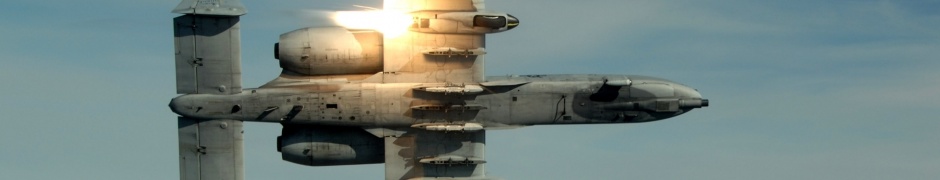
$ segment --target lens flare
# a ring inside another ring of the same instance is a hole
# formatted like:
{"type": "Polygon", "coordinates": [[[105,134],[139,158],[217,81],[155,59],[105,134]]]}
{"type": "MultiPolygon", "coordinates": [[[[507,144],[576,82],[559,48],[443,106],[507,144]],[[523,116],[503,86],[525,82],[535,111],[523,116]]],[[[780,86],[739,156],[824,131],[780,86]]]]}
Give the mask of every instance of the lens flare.
{"type": "Polygon", "coordinates": [[[381,32],[387,37],[396,37],[401,35],[408,31],[408,27],[412,25],[413,21],[411,16],[403,12],[385,11],[337,11],[333,17],[333,20],[339,25],[351,29],[369,29],[381,32]]]}

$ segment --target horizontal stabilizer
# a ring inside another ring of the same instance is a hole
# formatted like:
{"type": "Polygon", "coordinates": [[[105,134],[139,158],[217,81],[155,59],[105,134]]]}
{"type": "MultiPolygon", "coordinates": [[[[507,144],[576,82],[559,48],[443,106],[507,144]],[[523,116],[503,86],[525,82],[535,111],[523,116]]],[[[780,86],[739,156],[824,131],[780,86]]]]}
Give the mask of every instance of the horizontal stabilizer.
{"type": "Polygon", "coordinates": [[[238,0],[184,0],[171,12],[182,14],[193,14],[208,15],[231,16],[240,16],[246,14],[246,10],[243,4],[238,0]]]}
{"type": "Polygon", "coordinates": [[[198,15],[188,14],[174,18],[174,34],[177,88],[177,94],[236,94],[241,92],[241,68],[240,63],[241,59],[240,46],[239,17],[198,15]]]}
{"type": "Polygon", "coordinates": [[[243,167],[243,151],[242,121],[232,120],[201,120],[179,117],[178,120],[179,142],[180,174],[180,180],[240,180],[244,178],[243,167]]]}

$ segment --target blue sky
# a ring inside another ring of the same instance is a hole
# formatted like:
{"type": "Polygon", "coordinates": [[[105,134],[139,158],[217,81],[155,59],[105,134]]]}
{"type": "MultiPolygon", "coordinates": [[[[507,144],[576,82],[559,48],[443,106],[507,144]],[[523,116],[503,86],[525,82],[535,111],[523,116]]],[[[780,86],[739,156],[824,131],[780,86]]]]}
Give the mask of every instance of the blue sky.
{"type": "MultiPolygon", "coordinates": [[[[625,1],[489,0],[487,9],[508,12],[522,20],[518,29],[488,36],[487,75],[526,74],[636,74],[663,77],[695,87],[712,101],[712,106],[673,119],[643,124],[543,126],[488,132],[488,175],[510,179],[934,179],[940,176],[940,121],[937,114],[940,103],[940,1],[696,1],[625,1]]],[[[174,91],[171,14],[175,1],[119,1],[115,0],[59,1],[6,0],[0,3],[0,83],[4,84],[0,98],[0,179],[174,179],[178,177],[176,117],[166,106],[174,91]]],[[[244,81],[247,87],[256,87],[275,77],[280,70],[270,50],[280,33],[311,25],[323,25],[322,18],[302,17],[298,12],[313,9],[351,9],[353,4],[381,7],[381,1],[253,1],[243,0],[250,12],[242,20],[244,81]]],[[[280,160],[274,141],[280,130],[279,124],[248,123],[245,128],[246,179],[380,179],[383,175],[383,165],[305,167],[280,160]]]]}

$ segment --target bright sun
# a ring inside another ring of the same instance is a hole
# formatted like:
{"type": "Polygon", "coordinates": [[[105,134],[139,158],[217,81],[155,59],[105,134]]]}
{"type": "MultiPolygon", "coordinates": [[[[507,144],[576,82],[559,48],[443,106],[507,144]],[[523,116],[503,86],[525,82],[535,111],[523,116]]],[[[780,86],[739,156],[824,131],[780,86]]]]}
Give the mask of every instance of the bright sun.
{"type": "Polygon", "coordinates": [[[334,14],[333,19],[338,25],[351,29],[370,29],[380,31],[387,37],[396,37],[401,35],[408,31],[409,26],[411,26],[413,22],[412,17],[406,13],[389,11],[382,11],[376,10],[374,11],[339,11],[334,14]]]}

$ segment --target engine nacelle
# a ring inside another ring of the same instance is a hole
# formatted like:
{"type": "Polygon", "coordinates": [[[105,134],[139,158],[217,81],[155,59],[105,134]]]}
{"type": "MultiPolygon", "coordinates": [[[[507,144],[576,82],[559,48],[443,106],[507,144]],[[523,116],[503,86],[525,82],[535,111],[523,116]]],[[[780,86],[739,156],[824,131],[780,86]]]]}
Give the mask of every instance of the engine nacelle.
{"type": "Polygon", "coordinates": [[[354,74],[372,74],[383,71],[383,36],[380,32],[365,30],[350,30],[340,27],[309,27],[282,34],[279,41],[275,46],[275,58],[280,60],[280,66],[287,71],[303,75],[331,75],[354,74]]]}
{"type": "Polygon", "coordinates": [[[326,126],[285,126],[282,130],[282,135],[278,137],[277,143],[278,150],[282,155],[283,160],[299,164],[311,166],[350,165],[359,164],[372,164],[384,162],[384,141],[360,128],[350,127],[326,126]]]}

